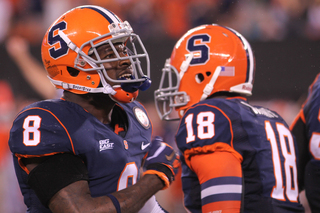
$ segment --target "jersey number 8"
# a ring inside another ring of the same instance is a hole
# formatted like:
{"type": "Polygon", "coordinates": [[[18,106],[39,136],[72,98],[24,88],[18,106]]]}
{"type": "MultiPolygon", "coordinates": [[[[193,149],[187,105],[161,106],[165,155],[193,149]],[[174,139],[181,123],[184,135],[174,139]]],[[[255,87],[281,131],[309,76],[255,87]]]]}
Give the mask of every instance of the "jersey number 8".
{"type": "Polygon", "coordinates": [[[26,146],[37,146],[40,142],[40,132],[39,128],[40,128],[41,119],[39,116],[35,115],[31,116],[29,116],[25,118],[23,125],[23,130],[24,128],[23,135],[23,144],[26,146]]]}

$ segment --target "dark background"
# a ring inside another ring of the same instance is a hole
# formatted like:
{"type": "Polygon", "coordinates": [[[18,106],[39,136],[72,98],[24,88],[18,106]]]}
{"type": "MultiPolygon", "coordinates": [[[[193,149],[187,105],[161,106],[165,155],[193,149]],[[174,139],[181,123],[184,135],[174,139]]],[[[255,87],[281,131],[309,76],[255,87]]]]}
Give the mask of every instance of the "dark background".
{"type": "MultiPolygon", "coordinates": [[[[255,55],[256,65],[256,69],[254,86],[252,100],[258,100],[281,99],[298,101],[305,98],[308,86],[310,85],[320,69],[320,41],[312,41],[297,39],[293,39],[280,42],[250,42],[255,55]]],[[[138,99],[143,102],[153,101],[153,91],[158,87],[161,74],[161,70],[164,64],[166,58],[170,56],[175,40],[157,38],[143,41],[150,57],[151,65],[151,77],[153,82],[151,88],[145,92],[141,92],[138,99]]],[[[11,85],[15,96],[23,98],[42,99],[38,95],[23,78],[19,72],[18,68],[7,53],[3,44],[0,47],[0,64],[1,70],[0,75],[0,79],[6,79],[11,85]]],[[[30,49],[32,54],[41,62],[40,50],[40,46],[31,46],[30,49]]]]}

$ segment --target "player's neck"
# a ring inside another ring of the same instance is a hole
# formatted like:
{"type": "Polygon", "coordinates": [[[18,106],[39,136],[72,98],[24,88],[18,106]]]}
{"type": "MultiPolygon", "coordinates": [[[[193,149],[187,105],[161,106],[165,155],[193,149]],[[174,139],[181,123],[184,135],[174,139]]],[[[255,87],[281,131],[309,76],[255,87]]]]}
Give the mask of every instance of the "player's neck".
{"type": "Polygon", "coordinates": [[[90,113],[94,116],[101,122],[105,124],[107,124],[111,123],[111,117],[113,109],[113,106],[111,109],[107,110],[98,109],[94,108],[93,109],[89,111],[88,109],[89,114],[90,113]]]}
{"type": "Polygon", "coordinates": [[[234,93],[222,91],[223,92],[219,92],[215,93],[208,97],[209,98],[230,98],[241,97],[245,98],[244,96],[238,93],[234,93]]]}
{"type": "Polygon", "coordinates": [[[111,116],[113,108],[115,104],[115,102],[110,99],[107,95],[97,96],[89,94],[90,95],[79,95],[68,92],[65,92],[62,98],[67,101],[69,101],[75,103],[79,105],[89,113],[96,117],[98,120],[105,124],[110,123],[111,121],[111,116]]]}

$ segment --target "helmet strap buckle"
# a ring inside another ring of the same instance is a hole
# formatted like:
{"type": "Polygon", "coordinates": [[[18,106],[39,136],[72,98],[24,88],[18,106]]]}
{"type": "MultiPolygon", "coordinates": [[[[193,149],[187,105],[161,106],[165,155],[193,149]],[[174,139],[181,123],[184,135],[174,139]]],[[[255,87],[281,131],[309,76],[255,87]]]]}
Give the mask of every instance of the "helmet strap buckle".
{"type": "Polygon", "coordinates": [[[68,83],[62,82],[61,85],[63,88],[64,89],[69,89],[70,88],[68,83]]]}

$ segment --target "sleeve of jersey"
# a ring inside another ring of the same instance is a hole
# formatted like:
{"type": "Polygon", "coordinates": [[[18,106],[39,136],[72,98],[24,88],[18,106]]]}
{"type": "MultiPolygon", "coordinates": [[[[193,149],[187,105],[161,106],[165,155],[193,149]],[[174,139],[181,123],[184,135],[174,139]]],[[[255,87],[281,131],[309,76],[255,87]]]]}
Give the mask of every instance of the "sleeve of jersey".
{"type": "Polygon", "coordinates": [[[185,163],[183,155],[181,155],[181,166],[182,172],[181,174],[182,188],[184,195],[184,205],[186,209],[193,213],[201,213],[201,194],[200,196],[201,190],[199,180],[197,176],[185,163]]]}
{"type": "Polygon", "coordinates": [[[229,116],[223,110],[216,106],[212,105],[199,105],[195,108],[192,108],[188,110],[182,119],[176,136],[176,141],[179,148],[185,157],[186,164],[190,164],[189,163],[190,156],[206,153],[210,153],[218,150],[221,151],[233,152],[237,157],[242,158],[240,154],[233,149],[233,140],[234,138],[232,124],[232,118],[237,120],[237,115],[229,113],[229,116]]]}
{"type": "Polygon", "coordinates": [[[219,107],[212,105],[198,105],[197,107],[189,109],[184,116],[181,122],[176,136],[176,140],[179,148],[182,152],[187,166],[195,173],[199,180],[202,212],[240,212],[242,191],[242,178],[241,163],[243,159],[241,155],[233,148],[233,135],[232,120],[237,119],[237,114],[228,114],[219,107]]]}
{"type": "Polygon", "coordinates": [[[9,144],[11,151],[19,157],[36,157],[50,155],[65,152],[70,152],[74,153],[73,143],[67,129],[64,125],[62,121],[53,113],[47,109],[44,109],[39,107],[35,107],[27,110],[18,115],[14,122],[10,132],[9,144]]]}
{"type": "Polygon", "coordinates": [[[299,113],[293,122],[290,127],[292,133],[296,139],[298,148],[298,159],[299,159],[297,164],[299,189],[302,190],[304,189],[304,181],[305,169],[306,165],[310,159],[309,154],[309,142],[307,136],[306,123],[304,115],[302,108],[299,113]]]}
{"type": "Polygon", "coordinates": [[[242,179],[241,160],[231,153],[229,152],[222,152],[218,151],[213,153],[201,154],[192,156],[190,160],[190,165],[192,169],[196,174],[199,180],[201,189],[201,198],[202,212],[218,212],[231,213],[240,212],[241,207],[242,189],[242,179]]]}

